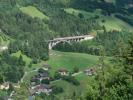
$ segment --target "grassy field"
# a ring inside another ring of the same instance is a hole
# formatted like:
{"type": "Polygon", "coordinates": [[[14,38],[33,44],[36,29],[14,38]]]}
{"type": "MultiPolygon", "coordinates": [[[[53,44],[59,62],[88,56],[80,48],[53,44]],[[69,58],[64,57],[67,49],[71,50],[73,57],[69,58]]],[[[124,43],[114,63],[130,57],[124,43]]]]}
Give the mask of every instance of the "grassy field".
{"type": "Polygon", "coordinates": [[[112,30],[120,30],[121,31],[122,30],[133,31],[133,27],[127,23],[115,17],[105,16],[104,16],[99,19],[98,20],[100,24],[100,25],[104,25],[106,27],[107,31],[112,30]],[[103,24],[102,20],[106,20],[105,21],[103,24]]]}
{"type": "Polygon", "coordinates": [[[107,30],[107,31],[114,30],[120,30],[118,31],[124,30],[133,31],[133,27],[127,23],[123,21],[122,20],[117,18],[113,16],[106,16],[102,15],[100,10],[97,10],[93,12],[88,12],[81,10],[70,8],[66,8],[68,9],[64,9],[67,13],[77,16],[79,15],[79,13],[83,14],[85,19],[93,18],[97,16],[99,16],[99,18],[97,20],[102,27],[104,25],[107,30]],[[102,20],[106,20],[105,21],[103,24],[102,20]]]}
{"type": "Polygon", "coordinates": [[[47,63],[52,66],[52,70],[51,68],[52,72],[50,73],[54,73],[54,71],[58,70],[60,68],[65,68],[69,71],[73,71],[74,66],[75,67],[77,67],[81,70],[84,70],[85,68],[94,66],[97,62],[98,61],[98,57],[96,56],[91,55],[87,54],[79,53],[63,52],[55,51],[51,51],[50,55],[50,59],[45,63],[47,63]]]}
{"type": "Polygon", "coordinates": [[[29,65],[32,60],[32,59],[21,53],[23,52],[19,51],[17,52],[12,54],[12,56],[18,57],[22,56],[24,61],[26,62],[26,65],[29,65]]]}
{"type": "MultiPolygon", "coordinates": [[[[83,84],[81,84],[80,86],[76,86],[72,84],[62,80],[56,82],[58,82],[52,83],[52,85],[55,85],[63,88],[64,92],[56,95],[57,98],[58,98],[59,100],[71,100],[70,98],[65,98],[65,97],[72,97],[73,94],[74,94],[75,91],[76,96],[79,96],[79,93],[81,95],[82,93],[85,93],[85,86],[83,86],[83,84]]],[[[85,84],[84,84],[85,85],[85,84]]]]}
{"type": "Polygon", "coordinates": [[[20,10],[24,13],[29,15],[34,18],[35,17],[37,17],[41,19],[45,19],[48,20],[49,18],[49,17],[45,15],[36,8],[37,7],[32,6],[28,6],[26,7],[21,7],[20,10]]]}

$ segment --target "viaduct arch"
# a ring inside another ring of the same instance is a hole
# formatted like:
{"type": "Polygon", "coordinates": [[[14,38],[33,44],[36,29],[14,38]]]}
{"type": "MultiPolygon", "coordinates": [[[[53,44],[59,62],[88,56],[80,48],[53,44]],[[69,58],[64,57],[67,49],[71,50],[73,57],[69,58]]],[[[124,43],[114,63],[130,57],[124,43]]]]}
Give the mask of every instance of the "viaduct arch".
{"type": "Polygon", "coordinates": [[[90,40],[94,38],[94,36],[90,35],[83,35],[81,36],[76,36],[68,37],[56,38],[52,40],[49,41],[49,48],[50,50],[59,43],[62,42],[66,42],[70,43],[71,42],[75,42],[73,41],[78,42],[88,40],[90,40]]]}

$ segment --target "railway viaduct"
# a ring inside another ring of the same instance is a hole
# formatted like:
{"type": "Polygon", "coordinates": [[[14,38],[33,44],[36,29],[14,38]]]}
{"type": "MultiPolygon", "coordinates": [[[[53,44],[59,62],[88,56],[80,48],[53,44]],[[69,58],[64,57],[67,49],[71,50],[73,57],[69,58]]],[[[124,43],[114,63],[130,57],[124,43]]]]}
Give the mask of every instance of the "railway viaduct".
{"type": "Polygon", "coordinates": [[[51,49],[59,43],[62,42],[69,42],[67,43],[74,42],[78,42],[88,40],[90,40],[94,38],[94,36],[90,35],[83,35],[81,36],[76,36],[68,37],[54,38],[54,39],[49,41],[49,49],[51,49]]]}

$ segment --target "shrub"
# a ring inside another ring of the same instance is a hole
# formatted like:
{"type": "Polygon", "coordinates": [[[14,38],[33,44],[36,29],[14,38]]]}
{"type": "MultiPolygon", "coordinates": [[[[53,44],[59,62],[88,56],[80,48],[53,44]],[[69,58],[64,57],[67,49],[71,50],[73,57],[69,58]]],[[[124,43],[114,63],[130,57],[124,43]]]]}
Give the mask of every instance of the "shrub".
{"type": "Polygon", "coordinates": [[[103,19],[102,22],[103,23],[105,23],[107,21],[103,19]]]}
{"type": "Polygon", "coordinates": [[[73,77],[71,76],[64,76],[63,79],[64,80],[69,82],[72,83],[72,84],[78,86],[76,85],[80,85],[79,81],[73,77]]]}
{"type": "Polygon", "coordinates": [[[78,17],[82,19],[83,17],[84,19],[84,16],[81,12],[80,14],[79,12],[78,17]]]}
{"type": "Polygon", "coordinates": [[[73,70],[74,74],[75,73],[79,72],[79,68],[78,67],[74,67],[73,70]]]}
{"type": "Polygon", "coordinates": [[[53,86],[53,94],[58,94],[64,92],[63,88],[58,86],[53,86]]]}
{"type": "Polygon", "coordinates": [[[60,79],[61,78],[61,74],[57,72],[55,72],[54,77],[56,79],[60,79]]]}
{"type": "Polygon", "coordinates": [[[44,79],[40,82],[43,84],[49,84],[51,82],[47,79],[44,79]]]}

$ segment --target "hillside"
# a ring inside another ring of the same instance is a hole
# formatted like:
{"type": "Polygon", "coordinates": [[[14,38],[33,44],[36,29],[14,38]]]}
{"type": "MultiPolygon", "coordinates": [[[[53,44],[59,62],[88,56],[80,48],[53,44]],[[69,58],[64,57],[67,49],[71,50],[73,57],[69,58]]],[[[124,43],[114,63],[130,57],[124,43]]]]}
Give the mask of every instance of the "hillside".
{"type": "Polygon", "coordinates": [[[80,13],[81,14],[82,14],[85,19],[88,19],[97,17],[97,19],[96,19],[101,26],[106,26],[104,27],[108,30],[106,31],[116,30],[121,31],[122,30],[133,31],[133,27],[129,24],[120,19],[113,16],[106,16],[102,15],[101,10],[97,10],[93,12],[89,12],[82,10],[77,10],[72,8],[69,8],[65,9],[66,12],[70,14],[74,15],[78,17],[80,13]]]}
{"type": "Polygon", "coordinates": [[[133,30],[133,0],[0,0],[0,100],[5,100],[9,99],[12,100],[133,100],[133,30]]]}

